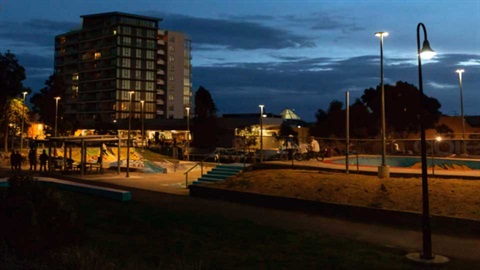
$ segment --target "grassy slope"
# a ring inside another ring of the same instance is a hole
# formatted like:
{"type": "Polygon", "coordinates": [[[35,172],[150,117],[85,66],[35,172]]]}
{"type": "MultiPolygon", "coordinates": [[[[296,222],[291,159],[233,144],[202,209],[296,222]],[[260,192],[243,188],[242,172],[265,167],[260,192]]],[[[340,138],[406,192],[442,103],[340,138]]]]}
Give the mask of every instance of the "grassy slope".
{"type": "MultiPolygon", "coordinates": [[[[68,193],[70,197],[80,209],[85,218],[89,236],[82,249],[95,250],[97,254],[103,254],[107,261],[115,262],[117,266],[123,265],[128,270],[135,264],[135,269],[166,268],[173,265],[179,269],[417,269],[404,258],[405,252],[403,251],[316,234],[285,231],[278,229],[256,225],[248,221],[236,222],[217,216],[207,216],[200,213],[176,213],[139,202],[123,203],[68,193]]],[[[474,269],[475,263],[455,260],[448,265],[448,269],[474,269]]]]}

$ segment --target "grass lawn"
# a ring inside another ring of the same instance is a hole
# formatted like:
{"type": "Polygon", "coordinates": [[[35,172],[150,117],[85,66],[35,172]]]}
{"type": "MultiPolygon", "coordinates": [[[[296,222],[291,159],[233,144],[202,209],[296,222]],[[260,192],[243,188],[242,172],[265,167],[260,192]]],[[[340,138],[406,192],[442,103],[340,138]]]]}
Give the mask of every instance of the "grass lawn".
{"type": "MultiPolygon", "coordinates": [[[[56,255],[53,264],[49,260],[45,269],[420,269],[405,258],[405,251],[347,240],[319,234],[286,231],[279,229],[256,225],[247,221],[232,221],[219,216],[211,216],[200,213],[174,212],[138,201],[120,202],[62,191],[66,201],[74,206],[83,220],[86,233],[85,240],[78,246],[65,249],[56,255]]],[[[476,269],[478,262],[454,260],[442,269],[476,269]]],[[[2,257],[0,253],[0,266],[2,257]]]]}

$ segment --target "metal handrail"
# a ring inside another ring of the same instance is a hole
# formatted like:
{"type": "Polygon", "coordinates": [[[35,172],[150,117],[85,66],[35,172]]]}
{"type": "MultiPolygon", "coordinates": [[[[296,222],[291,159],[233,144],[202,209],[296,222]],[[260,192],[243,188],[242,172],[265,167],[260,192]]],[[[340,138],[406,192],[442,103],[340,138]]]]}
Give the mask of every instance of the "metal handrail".
{"type": "Polygon", "coordinates": [[[175,163],[170,161],[166,159],[162,159],[162,161],[172,166],[173,166],[174,170],[174,172],[176,172],[177,166],[175,163]]]}
{"type": "Polygon", "coordinates": [[[188,186],[188,173],[192,170],[199,165],[200,165],[201,171],[201,175],[203,175],[203,164],[206,159],[209,158],[209,155],[212,154],[216,153],[218,151],[216,148],[215,150],[211,152],[206,154],[204,158],[200,161],[198,162],[184,173],[186,176],[186,189],[188,186]]]}
{"type": "MultiPolygon", "coordinates": [[[[203,175],[203,164],[206,160],[212,154],[218,153],[219,151],[219,149],[215,149],[215,150],[211,152],[206,154],[204,158],[204,159],[199,162],[198,162],[184,173],[186,176],[186,189],[188,186],[188,173],[192,170],[199,165],[200,165],[201,169],[201,175],[203,175]]],[[[246,156],[243,160],[244,168],[246,167],[246,156]]],[[[216,163],[220,163],[220,159],[218,159],[216,163]]]]}

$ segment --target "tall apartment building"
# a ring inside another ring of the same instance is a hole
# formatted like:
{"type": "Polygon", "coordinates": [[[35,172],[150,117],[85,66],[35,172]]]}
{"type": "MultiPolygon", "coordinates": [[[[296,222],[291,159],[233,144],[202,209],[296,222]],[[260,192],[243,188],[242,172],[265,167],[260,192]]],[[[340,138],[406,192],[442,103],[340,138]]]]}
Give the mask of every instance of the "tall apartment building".
{"type": "Polygon", "coordinates": [[[187,113],[185,107],[191,104],[191,52],[190,40],[182,33],[159,29],[158,24],[162,19],[116,12],[80,16],[84,20],[81,29],[55,36],[55,74],[63,77],[66,87],[61,100],[66,115],[74,116],[84,127],[91,126],[95,121],[110,122],[128,118],[130,110],[130,98],[132,98],[132,118],[140,118],[143,109],[143,119],[183,119],[187,113]]]}

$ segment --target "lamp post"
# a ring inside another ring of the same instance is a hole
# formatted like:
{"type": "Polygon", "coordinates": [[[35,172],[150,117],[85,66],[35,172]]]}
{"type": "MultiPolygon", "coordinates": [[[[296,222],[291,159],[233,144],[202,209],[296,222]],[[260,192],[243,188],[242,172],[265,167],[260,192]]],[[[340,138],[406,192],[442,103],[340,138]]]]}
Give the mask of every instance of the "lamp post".
{"type": "Polygon", "coordinates": [[[144,140],[145,142],[144,137],[145,139],[144,132],[144,102],[145,102],[144,100],[140,100],[141,106],[141,128],[142,144],[142,152],[144,152],[144,140]]]}
{"type": "Polygon", "coordinates": [[[189,161],[190,151],[189,147],[190,145],[190,113],[190,108],[191,107],[187,106],[185,108],[187,112],[187,139],[186,137],[187,141],[187,161],[189,161]]]}
{"type": "Polygon", "coordinates": [[[20,148],[20,152],[22,152],[23,148],[23,136],[24,130],[25,114],[25,109],[24,111],[25,104],[25,100],[27,93],[28,92],[23,92],[23,104],[22,111],[23,113],[22,117],[21,134],[20,148]]]}
{"type": "Polygon", "coordinates": [[[422,253],[412,253],[407,255],[408,258],[414,261],[428,264],[435,263],[444,263],[448,262],[448,259],[442,256],[432,254],[431,229],[430,224],[429,201],[427,166],[426,141],[425,136],[425,113],[426,99],[423,93],[423,83],[421,63],[421,57],[428,59],[434,56],[435,52],[431,48],[428,41],[426,28],[422,22],[417,25],[417,50],[418,66],[419,88],[421,102],[420,119],[421,150],[421,159],[422,167],[421,165],[422,177],[422,227],[423,249],[422,253]],[[420,28],[423,28],[424,38],[422,49],[420,49],[420,28]]]}
{"type": "Polygon", "coordinates": [[[129,177],[129,170],[130,152],[130,139],[131,127],[132,109],[132,97],[134,93],[135,92],[131,91],[127,93],[129,93],[129,113],[128,124],[127,143],[127,150],[126,173],[126,177],[129,177]]]}
{"type": "Polygon", "coordinates": [[[461,110],[462,129],[462,155],[467,155],[466,149],[465,134],[465,123],[463,106],[463,102],[462,85],[462,75],[464,71],[463,69],[459,69],[455,71],[458,73],[459,79],[460,98],[461,110]]]}
{"type": "Polygon", "coordinates": [[[384,81],[383,58],[383,38],[388,36],[388,32],[376,32],[375,35],[380,38],[380,72],[381,94],[381,102],[382,134],[382,162],[378,169],[378,178],[389,178],[389,168],[386,164],[386,131],[385,108],[385,104],[384,81]]]}
{"type": "Polygon", "coordinates": [[[434,142],[433,141],[432,150],[432,176],[436,175],[435,174],[435,155],[434,157],[435,153],[435,143],[440,143],[442,139],[441,136],[437,136],[434,142]]]}
{"type": "Polygon", "coordinates": [[[259,105],[260,109],[260,142],[260,150],[261,148],[260,157],[260,163],[264,162],[263,161],[263,113],[264,105],[260,104],[262,105],[259,105]]]}
{"type": "Polygon", "coordinates": [[[60,99],[60,97],[56,96],[58,97],[54,97],[55,101],[56,101],[55,118],[55,124],[54,133],[54,137],[57,137],[57,130],[58,114],[58,102],[60,99]]]}

